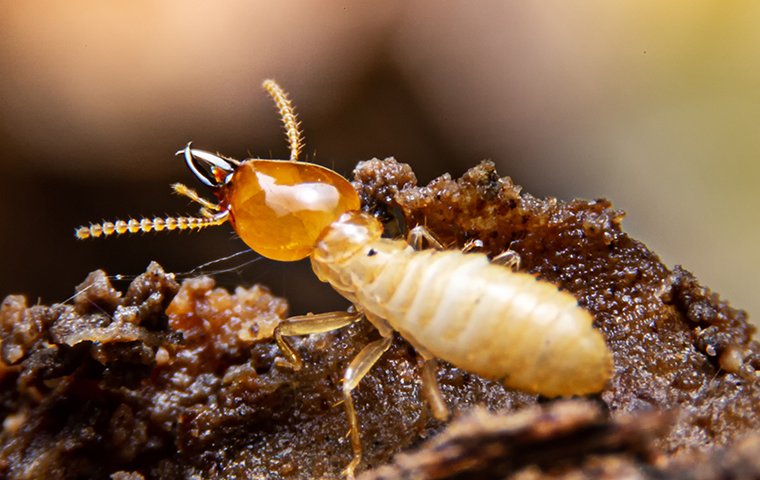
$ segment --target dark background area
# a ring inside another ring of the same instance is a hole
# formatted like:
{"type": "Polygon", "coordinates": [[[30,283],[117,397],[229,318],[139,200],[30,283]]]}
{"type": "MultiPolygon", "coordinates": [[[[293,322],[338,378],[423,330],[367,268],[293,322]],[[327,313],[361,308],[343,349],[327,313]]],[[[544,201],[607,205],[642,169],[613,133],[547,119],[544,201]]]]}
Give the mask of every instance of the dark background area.
{"type": "MultiPolygon", "coordinates": [[[[82,242],[73,239],[74,227],[92,221],[155,214],[196,213],[197,207],[170,193],[169,184],[179,181],[203,191],[173,152],[192,140],[196,146],[234,157],[287,157],[287,145],[275,110],[260,86],[262,79],[275,78],[292,96],[306,135],[303,157],[348,175],[359,160],[392,156],[412,165],[422,184],[446,172],[456,176],[486,157],[534,196],[609,198],[628,213],[623,227],[662,256],[668,265],[682,264],[736,306],[756,313],[760,308],[756,293],[760,268],[759,161],[760,85],[760,8],[754,3],[683,2],[591,5],[583,2],[485,2],[475,5],[393,1],[374,6],[336,1],[313,3],[140,1],[123,4],[76,1],[5,2],[0,8],[0,252],[0,294],[21,293],[46,303],[65,300],[91,269],[104,268],[110,274],[137,275],[153,258],[170,271],[187,272],[202,264],[245,249],[226,226],[192,234],[151,234],[82,242]]],[[[314,278],[305,262],[289,265],[260,260],[236,271],[214,275],[223,286],[262,282],[290,300],[296,313],[342,307],[344,303],[314,278]],[[321,292],[311,298],[301,295],[307,287],[321,292]]],[[[219,267],[233,267],[255,257],[247,253],[219,267]]]]}

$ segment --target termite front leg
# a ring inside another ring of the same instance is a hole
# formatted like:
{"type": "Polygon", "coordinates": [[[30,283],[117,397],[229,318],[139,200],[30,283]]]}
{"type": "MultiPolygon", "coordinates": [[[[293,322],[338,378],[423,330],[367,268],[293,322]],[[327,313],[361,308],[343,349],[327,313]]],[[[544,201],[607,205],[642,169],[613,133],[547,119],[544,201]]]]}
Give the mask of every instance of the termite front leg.
{"type": "Polygon", "coordinates": [[[361,461],[362,451],[360,428],[352,396],[352,392],[372,367],[388,349],[392,342],[392,336],[388,336],[372,342],[363,348],[351,362],[345,372],[342,389],[345,407],[350,429],[349,433],[351,440],[353,452],[353,458],[344,471],[347,478],[353,479],[355,469],[361,461]]]}
{"type": "Polygon", "coordinates": [[[274,337],[280,349],[285,356],[289,364],[288,366],[297,371],[302,368],[303,362],[300,356],[286,338],[290,336],[296,336],[307,335],[326,332],[338,329],[344,327],[361,319],[363,314],[359,312],[353,312],[342,311],[338,312],[330,312],[316,315],[312,314],[290,317],[286,319],[275,328],[274,333],[274,337]]]}

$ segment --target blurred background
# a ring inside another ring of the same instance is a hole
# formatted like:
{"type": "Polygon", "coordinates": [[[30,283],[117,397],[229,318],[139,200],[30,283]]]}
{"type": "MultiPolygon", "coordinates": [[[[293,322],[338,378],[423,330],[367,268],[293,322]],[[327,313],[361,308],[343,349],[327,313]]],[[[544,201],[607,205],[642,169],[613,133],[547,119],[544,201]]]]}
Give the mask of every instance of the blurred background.
{"type": "MultiPolygon", "coordinates": [[[[291,93],[306,134],[305,157],[349,175],[358,160],[390,156],[412,165],[422,184],[446,172],[456,176],[486,157],[496,161],[499,170],[536,196],[608,198],[627,213],[623,228],[658,253],[669,267],[680,263],[736,307],[747,309],[756,322],[759,313],[760,239],[760,134],[760,3],[752,1],[506,1],[490,2],[386,1],[373,3],[327,0],[312,2],[147,0],[124,2],[86,0],[2,2],[0,8],[0,295],[24,293],[31,303],[63,301],[91,269],[104,268],[111,274],[137,275],[154,258],[170,271],[182,272],[246,248],[224,227],[193,234],[144,235],[87,242],[74,241],[73,228],[88,221],[167,213],[196,213],[197,207],[170,193],[170,182],[198,186],[174,152],[192,140],[196,146],[235,157],[287,157],[287,146],[275,110],[259,83],[274,77],[291,93]]],[[[225,286],[262,281],[292,301],[295,313],[342,307],[344,303],[314,279],[305,263],[285,266],[263,260],[241,267],[256,256],[248,252],[217,268],[241,266],[216,278],[225,286]],[[305,288],[322,288],[321,304],[298,297],[305,288]]]]}

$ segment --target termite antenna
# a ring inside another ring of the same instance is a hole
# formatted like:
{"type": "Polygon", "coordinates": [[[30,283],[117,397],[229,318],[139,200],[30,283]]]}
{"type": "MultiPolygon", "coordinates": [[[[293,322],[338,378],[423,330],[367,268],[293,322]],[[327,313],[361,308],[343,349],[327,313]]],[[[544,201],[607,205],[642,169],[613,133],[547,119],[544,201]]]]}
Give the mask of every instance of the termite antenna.
{"type": "Polygon", "coordinates": [[[130,234],[141,232],[147,233],[153,231],[159,232],[164,231],[200,230],[207,227],[220,225],[226,222],[229,214],[226,210],[212,216],[206,217],[160,217],[136,219],[110,221],[78,227],[75,231],[75,237],[81,240],[115,235],[130,234]]]}
{"type": "Polygon", "coordinates": [[[283,125],[285,129],[290,148],[290,161],[297,161],[300,152],[302,148],[303,136],[300,130],[300,123],[297,118],[295,111],[287,94],[273,79],[268,79],[263,82],[262,86],[269,94],[273,99],[278,109],[283,125]]]}

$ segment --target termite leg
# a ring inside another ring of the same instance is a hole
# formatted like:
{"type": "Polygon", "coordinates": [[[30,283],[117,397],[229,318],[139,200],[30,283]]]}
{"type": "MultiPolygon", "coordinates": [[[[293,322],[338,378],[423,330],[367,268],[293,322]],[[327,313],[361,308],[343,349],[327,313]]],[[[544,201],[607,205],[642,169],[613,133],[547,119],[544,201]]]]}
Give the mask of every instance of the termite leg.
{"type": "Polygon", "coordinates": [[[422,370],[423,392],[435,418],[440,421],[444,421],[448,419],[449,415],[449,409],[441,393],[436,376],[437,372],[437,363],[436,359],[432,358],[427,359],[421,358],[422,362],[422,370]]]}
{"type": "Polygon", "coordinates": [[[437,420],[444,421],[448,419],[449,415],[449,409],[441,393],[437,378],[437,360],[433,355],[422,346],[413,341],[409,341],[418,353],[418,362],[421,367],[422,390],[426,400],[434,416],[437,420]]]}
{"type": "Polygon", "coordinates": [[[469,253],[475,251],[479,251],[483,249],[484,245],[482,241],[478,239],[472,239],[468,240],[462,248],[462,253],[469,253]]]}
{"type": "Polygon", "coordinates": [[[426,227],[422,225],[418,225],[410,230],[407,237],[407,243],[412,246],[415,250],[422,250],[424,247],[422,242],[427,242],[430,248],[438,250],[443,250],[444,246],[432,232],[426,227]]]}
{"type": "Polygon", "coordinates": [[[511,270],[515,271],[519,270],[521,261],[520,256],[517,252],[508,249],[501,253],[495,256],[491,261],[492,263],[510,268],[511,270]]]}
{"type": "Polygon", "coordinates": [[[176,183],[171,186],[175,193],[184,196],[197,203],[201,204],[204,209],[212,211],[220,211],[220,206],[201,197],[192,189],[181,183],[176,183]]]}
{"type": "MultiPolygon", "coordinates": [[[[491,263],[509,268],[513,271],[518,271],[520,267],[520,255],[516,252],[508,248],[508,249],[502,252],[491,259],[491,263]]],[[[468,253],[481,250],[484,248],[484,243],[478,239],[473,239],[468,241],[467,241],[462,249],[462,253],[468,253]]]]}
{"type": "Polygon", "coordinates": [[[274,337],[280,349],[285,356],[288,362],[290,367],[297,371],[302,368],[303,362],[300,356],[285,337],[315,334],[335,330],[346,326],[357,321],[362,318],[363,314],[359,312],[353,312],[342,311],[338,312],[330,312],[316,315],[312,314],[290,317],[286,319],[275,328],[274,333],[274,337]]]}
{"type": "Polygon", "coordinates": [[[363,348],[351,362],[345,372],[342,389],[346,411],[350,429],[350,435],[353,452],[353,458],[343,472],[347,478],[354,479],[354,471],[362,459],[362,448],[359,423],[352,397],[352,392],[372,367],[388,349],[392,342],[392,335],[372,342],[363,348]]]}

